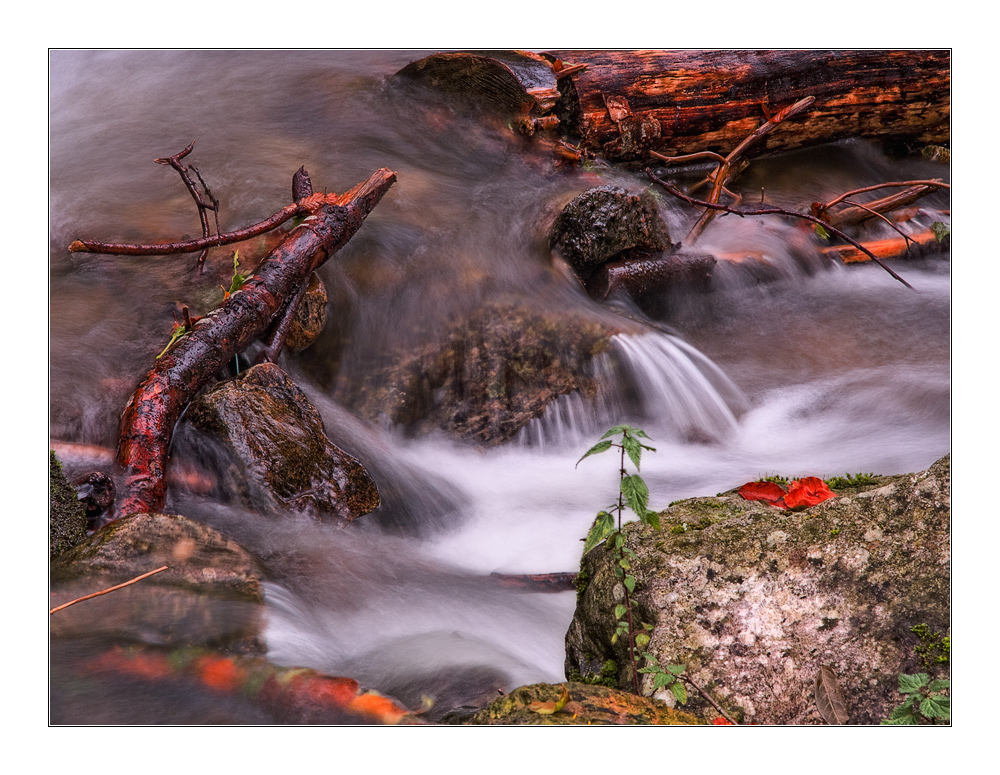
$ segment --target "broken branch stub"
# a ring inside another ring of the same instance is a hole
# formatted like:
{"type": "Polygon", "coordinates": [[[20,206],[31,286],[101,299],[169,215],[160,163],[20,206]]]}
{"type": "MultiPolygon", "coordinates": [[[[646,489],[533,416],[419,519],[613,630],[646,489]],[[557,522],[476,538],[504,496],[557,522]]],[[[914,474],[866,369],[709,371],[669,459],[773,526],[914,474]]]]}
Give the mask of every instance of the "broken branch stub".
{"type": "Polygon", "coordinates": [[[394,182],[396,173],[382,167],[366,181],[339,197],[331,198],[285,237],[241,288],[193,326],[193,330],[177,342],[157,362],[131,396],[122,414],[116,458],[125,476],[123,494],[115,513],[115,519],[134,513],[159,511],[165,502],[167,455],[174,426],[189,401],[214,378],[216,372],[267,331],[289,300],[307,280],[309,275],[349,241],[394,182]]]}

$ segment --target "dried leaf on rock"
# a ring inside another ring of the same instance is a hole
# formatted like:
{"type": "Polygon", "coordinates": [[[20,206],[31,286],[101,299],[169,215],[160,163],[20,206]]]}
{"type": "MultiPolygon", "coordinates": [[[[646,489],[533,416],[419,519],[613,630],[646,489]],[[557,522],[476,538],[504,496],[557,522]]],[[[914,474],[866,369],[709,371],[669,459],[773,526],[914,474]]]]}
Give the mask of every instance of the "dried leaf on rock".
{"type": "Polygon", "coordinates": [[[816,680],[815,689],[816,704],[820,714],[829,725],[842,725],[847,723],[849,719],[847,704],[834,671],[828,665],[822,665],[816,680]]]}
{"type": "Polygon", "coordinates": [[[555,701],[534,701],[529,704],[528,709],[537,713],[544,715],[554,714],[563,708],[569,700],[570,696],[567,688],[563,685],[559,699],[555,701]]]}

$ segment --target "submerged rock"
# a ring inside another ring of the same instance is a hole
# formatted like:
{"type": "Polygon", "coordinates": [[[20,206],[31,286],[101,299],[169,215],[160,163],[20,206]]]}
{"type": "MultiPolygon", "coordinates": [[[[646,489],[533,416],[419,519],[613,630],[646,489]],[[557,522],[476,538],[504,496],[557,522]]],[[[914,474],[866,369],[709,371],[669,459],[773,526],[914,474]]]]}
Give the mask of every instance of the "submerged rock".
{"type": "MultiPolygon", "coordinates": [[[[762,724],[822,724],[813,691],[821,666],[830,666],[846,698],[849,724],[878,724],[899,701],[898,674],[926,672],[914,648],[921,643],[912,628],[924,625],[930,632],[950,633],[950,459],[948,455],[923,472],[882,478],[876,486],[844,494],[799,512],[781,511],[732,493],[682,501],[660,513],[661,531],[635,523],[625,526],[626,544],[638,554],[631,568],[637,581],[634,599],[636,617],[653,626],[649,648],[661,664],[686,664],[691,678],[742,721],[762,724]]],[[[583,559],[584,586],[567,637],[566,670],[595,676],[608,659],[627,667],[625,638],[612,645],[615,604],[622,602],[623,589],[614,576],[611,553],[601,544],[583,559]]],[[[691,693],[686,708],[705,715],[718,715],[701,697],[691,693]]],[[[625,667],[617,675],[620,687],[632,681],[625,667]]]]}
{"type": "Polygon", "coordinates": [[[272,503],[277,510],[289,509],[311,514],[321,519],[329,517],[352,520],[376,509],[380,501],[376,485],[360,462],[333,444],[324,432],[322,417],[302,392],[277,365],[265,363],[253,367],[232,380],[220,383],[190,404],[186,417],[195,427],[222,440],[241,462],[255,497],[272,503]]]}
{"type": "Polygon", "coordinates": [[[473,725],[688,725],[702,723],[694,715],[673,708],[661,701],[606,687],[575,682],[560,684],[538,684],[521,687],[500,698],[461,723],[473,725]],[[531,708],[532,703],[550,703],[559,699],[565,687],[569,700],[556,712],[540,713],[531,708]]]}
{"type": "Polygon", "coordinates": [[[136,583],[56,612],[51,618],[50,630],[53,637],[110,635],[148,642],[193,645],[207,644],[233,646],[258,652],[263,648],[257,639],[262,631],[262,569],[255,558],[229,538],[210,527],[178,515],[160,514],[134,514],[106,525],[51,564],[52,606],[116,585],[167,565],[167,569],[136,583]]]}
{"type": "Polygon", "coordinates": [[[531,419],[539,417],[556,397],[575,392],[593,396],[597,386],[587,368],[594,357],[610,348],[609,339],[615,332],[608,325],[573,312],[538,311],[513,304],[493,303],[455,321],[449,334],[438,343],[404,356],[387,368],[370,371],[360,384],[349,386],[338,398],[370,420],[404,428],[414,436],[442,430],[451,437],[490,446],[510,441],[531,419]]]}

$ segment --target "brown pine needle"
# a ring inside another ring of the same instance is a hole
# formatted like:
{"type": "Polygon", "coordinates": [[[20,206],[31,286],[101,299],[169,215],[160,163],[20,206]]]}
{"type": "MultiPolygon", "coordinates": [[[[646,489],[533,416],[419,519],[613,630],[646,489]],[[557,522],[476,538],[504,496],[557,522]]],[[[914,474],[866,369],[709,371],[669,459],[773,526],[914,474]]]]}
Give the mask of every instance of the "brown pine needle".
{"type": "Polygon", "coordinates": [[[128,581],[110,588],[84,596],[50,609],[50,615],[58,611],[68,607],[76,603],[92,598],[103,595],[130,585],[155,574],[168,569],[168,566],[163,566],[159,568],[141,575],[128,581]]]}

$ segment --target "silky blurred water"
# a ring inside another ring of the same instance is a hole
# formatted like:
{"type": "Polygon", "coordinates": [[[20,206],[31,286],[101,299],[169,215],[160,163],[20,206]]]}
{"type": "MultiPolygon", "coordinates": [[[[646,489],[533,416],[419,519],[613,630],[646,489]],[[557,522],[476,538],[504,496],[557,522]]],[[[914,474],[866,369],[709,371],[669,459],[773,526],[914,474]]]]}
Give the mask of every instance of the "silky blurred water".
{"type": "MultiPolygon", "coordinates": [[[[563,679],[563,640],[575,603],[574,593],[530,594],[504,587],[490,574],[573,572],[590,522],[617,492],[617,466],[599,457],[574,464],[610,424],[637,423],[655,440],[642,468],[654,509],[682,497],[713,494],[769,473],[827,476],[870,471],[888,474],[924,469],[950,449],[950,271],[947,256],[895,264],[915,290],[905,288],[877,266],[834,266],[800,260],[801,229],[780,221],[719,219],[698,245],[710,251],[763,251],[778,269],[776,280],[761,284],[735,266],[717,269],[715,293],[674,296],[655,309],[656,321],[631,308],[629,330],[593,368],[603,384],[598,400],[566,395],[509,444],[485,452],[439,438],[415,439],[357,418],[339,404],[336,383],[359,378],[401,346],[415,347],[439,337],[450,315],[501,298],[539,309],[568,309],[608,321],[617,313],[590,300],[551,268],[543,226],[573,195],[601,182],[645,185],[619,171],[558,169],[497,126],[384,87],[389,76],[424,52],[53,52],[50,58],[50,430],[53,439],[113,447],[120,408],[166,342],[181,303],[206,312],[232,273],[232,251],[212,252],[204,275],[193,272],[193,256],[134,259],[67,254],[65,246],[75,238],[146,241],[201,235],[196,211],[175,172],[151,161],[195,143],[194,162],[221,203],[221,229],[242,227],[289,203],[291,174],[304,164],[317,190],[344,191],[384,165],[399,179],[354,239],[321,271],[333,293],[331,334],[305,353],[281,362],[323,413],[328,433],[396,494],[381,510],[344,530],[292,517],[280,526],[218,500],[175,493],[167,507],[225,530],[263,559],[269,572],[267,644],[272,661],[346,675],[411,702],[438,689],[443,704],[469,704],[526,683],[563,679]]],[[[769,202],[798,208],[867,183],[947,175],[947,169],[917,160],[893,160],[863,143],[847,143],[754,164],[740,183],[751,193],[765,187],[769,202]]],[[[684,233],[693,215],[661,198],[662,216],[675,235],[684,233]]],[[[947,210],[946,196],[926,202],[947,210]]]]}

